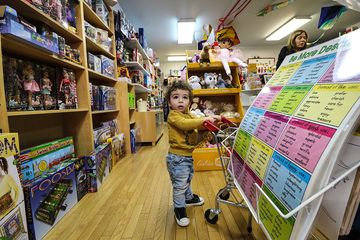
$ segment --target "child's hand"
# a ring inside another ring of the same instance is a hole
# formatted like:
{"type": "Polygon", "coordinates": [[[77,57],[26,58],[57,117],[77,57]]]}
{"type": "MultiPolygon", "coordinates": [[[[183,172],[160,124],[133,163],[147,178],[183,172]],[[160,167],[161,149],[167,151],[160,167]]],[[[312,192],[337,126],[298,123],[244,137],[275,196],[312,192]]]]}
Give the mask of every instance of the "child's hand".
{"type": "Polygon", "coordinates": [[[213,115],[213,116],[206,117],[205,116],[204,121],[211,121],[209,122],[214,123],[216,121],[220,121],[221,120],[221,116],[217,115],[213,115]]]}
{"type": "Polygon", "coordinates": [[[219,115],[213,115],[212,117],[217,121],[221,121],[222,117],[219,115]]]}

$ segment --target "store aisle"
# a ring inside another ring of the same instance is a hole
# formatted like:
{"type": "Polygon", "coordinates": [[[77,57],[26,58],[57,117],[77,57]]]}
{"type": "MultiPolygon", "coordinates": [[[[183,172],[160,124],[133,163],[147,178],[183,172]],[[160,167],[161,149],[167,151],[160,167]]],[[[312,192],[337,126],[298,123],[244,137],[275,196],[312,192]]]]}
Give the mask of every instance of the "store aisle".
{"type": "Polygon", "coordinates": [[[191,221],[190,225],[186,228],[181,228],[175,223],[172,205],[171,186],[165,163],[165,158],[168,148],[168,138],[166,132],[155,147],[144,146],[136,153],[122,160],[114,169],[98,193],[89,193],[46,235],[45,239],[124,239],[161,239],[166,240],[179,239],[190,240],[221,239],[225,240],[234,239],[266,239],[257,225],[253,226],[255,237],[247,235],[246,227],[247,211],[222,205],[222,212],[216,225],[208,224],[204,218],[204,211],[214,205],[215,194],[225,185],[221,171],[201,172],[196,173],[193,182],[193,190],[205,198],[205,205],[198,207],[188,208],[188,215],[191,221]]]}

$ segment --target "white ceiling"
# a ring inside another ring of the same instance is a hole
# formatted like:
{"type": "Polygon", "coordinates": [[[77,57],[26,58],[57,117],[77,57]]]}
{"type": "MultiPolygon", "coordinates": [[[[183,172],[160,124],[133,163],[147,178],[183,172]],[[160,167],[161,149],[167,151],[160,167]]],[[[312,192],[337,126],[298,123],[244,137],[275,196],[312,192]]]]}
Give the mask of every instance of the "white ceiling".
{"type": "MultiPolygon", "coordinates": [[[[149,46],[155,50],[161,62],[166,62],[166,56],[173,54],[183,54],[186,49],[196,49],[196,43],[189,45],[177,45],[177,27],[176,23],[179,18],[196,18],[196,36],[202,35],[202,25],[209,22],[213,27],[217,27],[218,19],[224,16],[238,0],[128,0],[118,0],[121,7],[130,21],[136,28],[140,27],[144,27],[145,34],[149,46]]],[[[307,15],[311,16],[312,20],[301,28],[308,32],[310,42],[316,40],[324,31],[317,28],[321,7],[333,5],[338,3],[328,0],[296,0],[286,7],[274,11],[262,17],[256,16],[257,12],[269,4],[280,2],[285,0],[270,1],[272,0],[252,0],[248,6],[237,16],[233,24],[237,32],[241,42],[238,47],[250,47],[276,45],[286,45],[287,37],[279,41],[269,42],[264,40],[268,35],[281,26],[294,16],[307,15]]],[[[360,22],[360,13],[352,10],[347,10],[334,27],[326,32],[320,42],[336,37],[339,31],[343,31],[344,28],[360,22]]]]}

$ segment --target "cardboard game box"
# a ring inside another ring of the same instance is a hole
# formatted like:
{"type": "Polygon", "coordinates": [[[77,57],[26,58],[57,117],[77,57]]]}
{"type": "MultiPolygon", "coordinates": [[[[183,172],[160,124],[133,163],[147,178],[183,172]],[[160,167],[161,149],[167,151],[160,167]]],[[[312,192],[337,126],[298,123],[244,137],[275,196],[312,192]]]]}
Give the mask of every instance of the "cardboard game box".
{"type": "Polygon", "coordinates": [[[26,239],[27,233],[26,223],[25,221],[26,217],[24,213],[24,197],[16,164],[18,160],[19,152],[19,142],[17,133],[8,133],[4,134],[0,134],[0,168],[3,175],[0,179],[0,239],[26,239]]]}
{"type": "Polygon", "coordinates": [[[57,171],[45,178],[40,179],[24,187],[24,192],[28,229],[30,239],[42,239],[54,225],[56,225],[60,220],[78,201],[77,196],[75,174],[75,164],[73,160],[68,160],[57,166],[57,171]]]}

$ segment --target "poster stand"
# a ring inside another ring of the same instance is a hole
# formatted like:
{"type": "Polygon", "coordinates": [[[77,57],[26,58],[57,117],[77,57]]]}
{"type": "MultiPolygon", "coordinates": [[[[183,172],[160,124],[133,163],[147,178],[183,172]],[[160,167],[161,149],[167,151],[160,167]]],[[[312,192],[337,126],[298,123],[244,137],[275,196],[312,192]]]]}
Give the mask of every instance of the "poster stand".
{"type": "Polygon", "coordinates": [[[351,33],[294,54],[287,56],[278,70],[259,94],[248,110],[240,126],[235,139],[231,161],[231,169],[235,185],[248,206],[251,213],[269,239],[306,239],[309,235],[325,194],[350,175],[360,166],[360,161],[357,159],[343,168],[344,170],[338,171],[341,158],[345,151],[345,146],[347,142],[359,121],[360,113],[360,71],[356,64],[358,57],[355,53],[359,51],[360,30],[351,33]]]}

